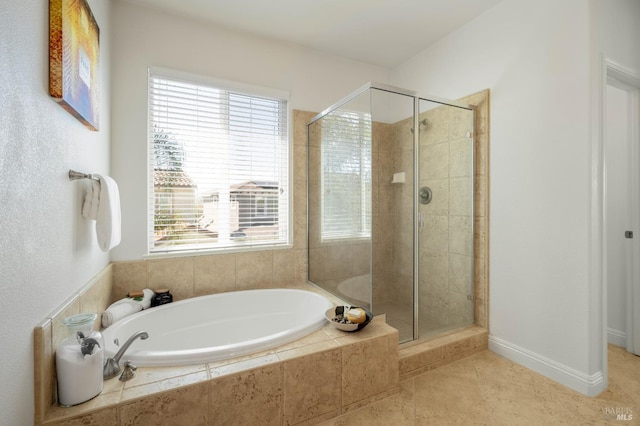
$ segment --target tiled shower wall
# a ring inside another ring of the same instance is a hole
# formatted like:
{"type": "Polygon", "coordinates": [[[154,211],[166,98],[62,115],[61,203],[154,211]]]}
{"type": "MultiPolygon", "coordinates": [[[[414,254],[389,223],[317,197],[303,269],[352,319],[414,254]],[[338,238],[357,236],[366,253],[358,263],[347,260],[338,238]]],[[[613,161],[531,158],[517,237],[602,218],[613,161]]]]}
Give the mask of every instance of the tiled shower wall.
{"type": "Polygon", "coordinates": [[[419,250],[420,254],[420,315],[425,324],[421,327],[428,330],[473,323],[472,274],[473,267],[472,248],[472,165],[471,161],[473,140],[469,137],[472,130],[472,112],[449,106],[440,106],[420,114],[420,120],[426,119],[427,123],[420,133],[420,187],[427,186],[433,191],[432,203],[419,205],[419,212],[424,218],[424,226],[420,228],[419,250]]]}

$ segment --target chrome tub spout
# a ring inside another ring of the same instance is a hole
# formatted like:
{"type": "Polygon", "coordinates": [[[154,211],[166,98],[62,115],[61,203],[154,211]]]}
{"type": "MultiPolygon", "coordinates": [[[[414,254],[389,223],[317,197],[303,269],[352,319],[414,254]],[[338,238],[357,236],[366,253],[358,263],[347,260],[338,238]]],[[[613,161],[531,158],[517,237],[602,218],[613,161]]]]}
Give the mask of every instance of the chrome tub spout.
{"type": "Polygon", "coordinates": [[[131,344],[138,338],[145,341],[149,336],[146,331],[138,331],[128,338],[124,344],[118,351],[113,358],[108,358],[105,363],[103,369],[103,380],[111,379],[120,373],[121,369],[119,365],[119,361],[131,344]]]}

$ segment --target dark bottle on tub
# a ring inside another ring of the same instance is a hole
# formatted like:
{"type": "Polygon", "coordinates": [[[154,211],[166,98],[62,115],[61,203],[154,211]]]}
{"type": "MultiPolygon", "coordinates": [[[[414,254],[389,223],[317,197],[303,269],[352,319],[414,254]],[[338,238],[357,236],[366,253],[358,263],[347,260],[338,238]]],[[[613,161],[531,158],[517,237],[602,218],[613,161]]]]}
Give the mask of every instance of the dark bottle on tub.
{"type": "Polygon", "coordinates": [[[160,289],[155,292],[155,294],[151,300],[151,307],[159,306],[165,304],[170,303],[173,301],[173,297],[171,294],[168,289],[160,289]]]}

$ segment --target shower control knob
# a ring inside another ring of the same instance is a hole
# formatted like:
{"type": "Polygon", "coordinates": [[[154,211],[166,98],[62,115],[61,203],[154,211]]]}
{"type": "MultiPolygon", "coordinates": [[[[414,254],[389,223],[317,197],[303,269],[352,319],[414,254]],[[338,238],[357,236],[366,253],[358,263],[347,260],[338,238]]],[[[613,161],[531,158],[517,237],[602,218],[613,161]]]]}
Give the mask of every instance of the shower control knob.
{"type": "Polygon", "coordinates": [[[421,204],[425,204],[425,205],[430,203],[432,199],[432,192],[430,188],[425,186],[425,187],[420,188],[419,193],[419,200],[421,204]]]}

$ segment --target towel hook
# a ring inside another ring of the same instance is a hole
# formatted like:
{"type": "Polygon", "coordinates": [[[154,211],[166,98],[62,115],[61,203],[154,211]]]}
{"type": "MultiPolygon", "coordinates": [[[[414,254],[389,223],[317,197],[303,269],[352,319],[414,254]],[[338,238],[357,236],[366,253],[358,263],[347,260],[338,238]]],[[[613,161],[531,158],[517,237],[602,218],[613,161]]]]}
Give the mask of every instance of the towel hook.
{"type": "Polygon", "coordinates": [[[90,174],[83,173],[75,171],[74,170],[70,169],[68,173],[69,180],[74,181],[72,180],[85,179],[90,179],[94,180],[99,181],[99,178],[90,174]]]}

